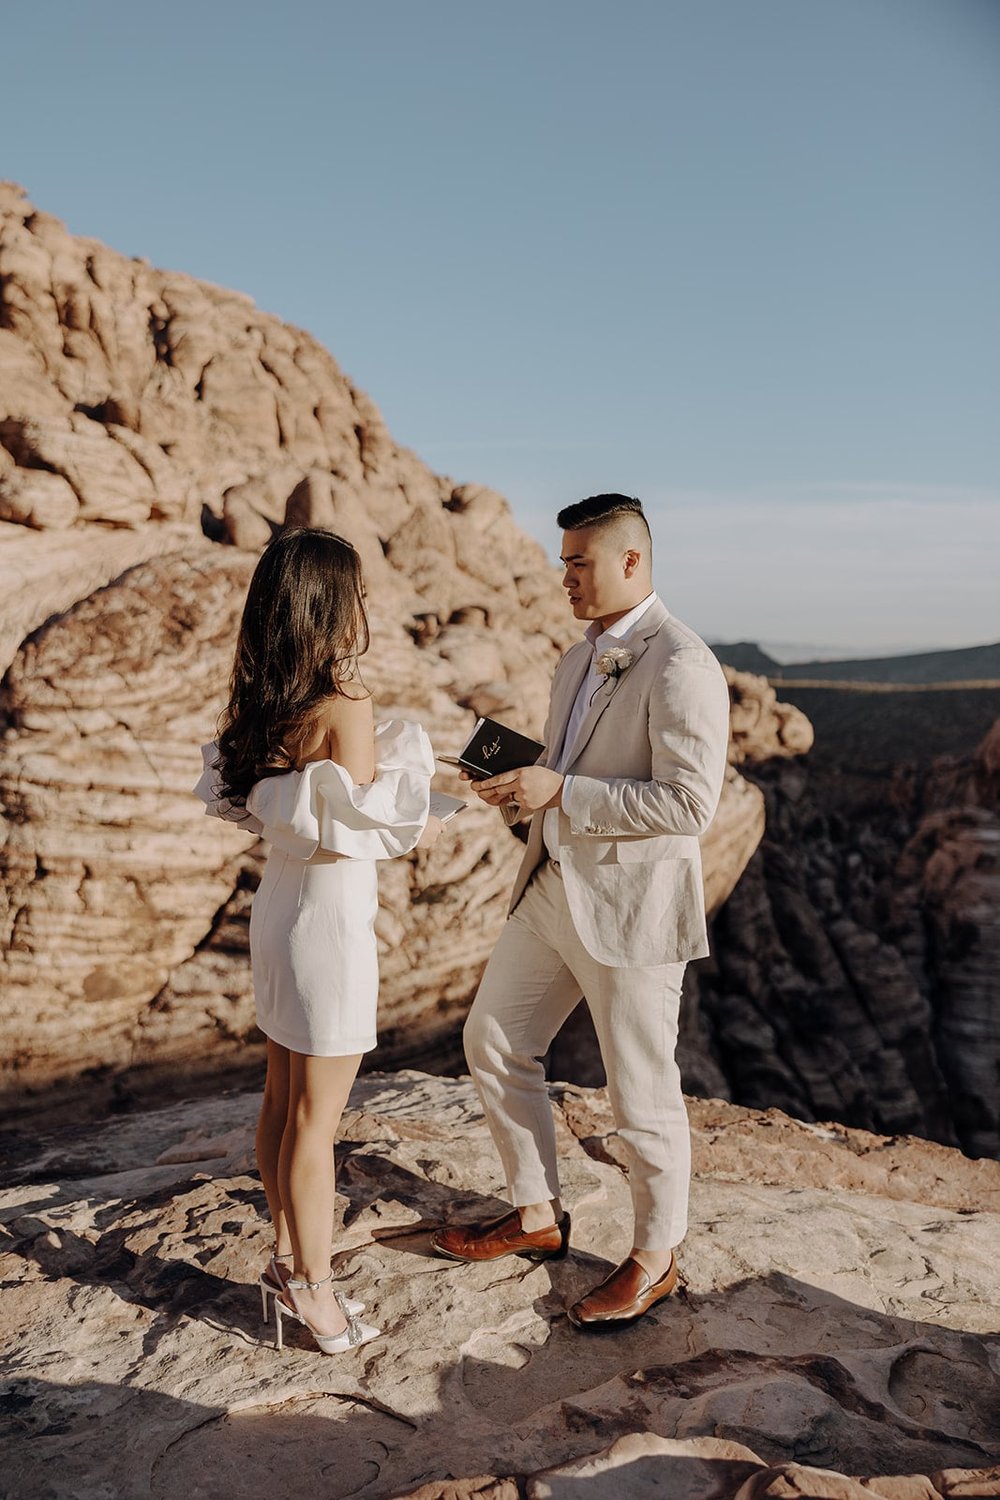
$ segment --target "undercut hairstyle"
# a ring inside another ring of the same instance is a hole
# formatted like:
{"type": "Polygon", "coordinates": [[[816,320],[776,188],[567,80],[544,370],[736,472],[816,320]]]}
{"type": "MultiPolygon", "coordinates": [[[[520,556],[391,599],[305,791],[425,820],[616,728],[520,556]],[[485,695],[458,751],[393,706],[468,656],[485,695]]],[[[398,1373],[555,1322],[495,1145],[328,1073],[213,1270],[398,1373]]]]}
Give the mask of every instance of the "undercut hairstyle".
{"type": "Polygon", "coordinates": [[[360,558],[352,544],[326,528],[292,528],[279,531],[261,554],[249,586],[236,645],[228,703],[220,719],[218,768],[221,794],[241,806],[257,780],[292,768],[316,721],[319,707],[333,696],[368,696],[360,677],[358,658],[368,649],[369,635],[360,558]]]}
{"type": "Polygon", "coordinates": [[[594,495],[563,508],[557,515],[557,524],[563,531],[571,531],[587,528],[614,528],[621,531],[623,537],[635,538],[644,533],[648,549],[651,553],[651,533],[639,499],[616,493],[594,495]]]}

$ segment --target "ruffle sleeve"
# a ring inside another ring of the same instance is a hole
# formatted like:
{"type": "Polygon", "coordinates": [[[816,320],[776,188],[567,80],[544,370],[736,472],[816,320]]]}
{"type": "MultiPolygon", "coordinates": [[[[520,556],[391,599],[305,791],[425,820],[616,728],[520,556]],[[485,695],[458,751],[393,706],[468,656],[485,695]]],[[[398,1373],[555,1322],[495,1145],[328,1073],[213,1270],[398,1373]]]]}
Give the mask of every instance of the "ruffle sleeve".
{"type": "Polygon", "coordinates": [[[217,789],[217,777],[218,743],[214,741],[201,747],[203,766],[202,773],[192,792],[206,804],[206,814],[237,824],[247,832],[258,836],[263,833],[263,825],[248,809],[219,796],[217,789]]]}
{"type": "Polygon", "coordinates": [[[429,737],[419,724],[394,718],[375,727],[375,780],[368,785],[355,785],[345,768],[333,760],[312,761],[300,771],[289,771],[257,781],[247,799],[247,808],[262,825],[264,836],[278,849],[305,861],[320,849],[355,859],[379,860],[404,854],[415,846],[429,816],[430,781],[436,769],[429,737]]]}

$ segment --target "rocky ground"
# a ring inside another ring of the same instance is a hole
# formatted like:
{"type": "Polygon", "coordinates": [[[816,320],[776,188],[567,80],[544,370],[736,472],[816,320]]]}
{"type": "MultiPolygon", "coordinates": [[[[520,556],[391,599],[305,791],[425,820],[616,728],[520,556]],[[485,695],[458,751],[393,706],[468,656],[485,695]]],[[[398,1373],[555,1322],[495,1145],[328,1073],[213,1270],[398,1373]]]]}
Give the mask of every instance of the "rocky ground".
{"type": "Polygon", "coordinates": [[[518,1260],[477,1267],[443,1262],[429,1254],[430,1226],[499,1208],[497,1163],[469,1081],[408,1074],[364,1077],[355,1088],[340,1150],[335,1265],[352,1294],[364,1297],[385,1336],[354,1354],[323,1358],[302,1331],[280,1355],[261,1322],[255,1279],[269,1246],[261,1190],[252,1168],[253,1095],[228,1095],[20,1143],[1,1200],[3,1494],[10,1500],[233,1497],[256,1494],[437,1500],[641,1500],[763,1500],[763,1496],[911,1500],[1000,1495],[1000,1318],[996,1310],[1000,1166],[917,1140],[884,1138],[705,1100],[690,1102],[695,1154],[691,1230],[681,1252],[682,1290],[630,1331],[588,1338],[569,1326],[564,1308],[628,1249],[628,1194],[603,1093],[554,1087],[566,1197],[574,1212],[573,1250],[566,1262],[537,1266],[518,1260]]]}

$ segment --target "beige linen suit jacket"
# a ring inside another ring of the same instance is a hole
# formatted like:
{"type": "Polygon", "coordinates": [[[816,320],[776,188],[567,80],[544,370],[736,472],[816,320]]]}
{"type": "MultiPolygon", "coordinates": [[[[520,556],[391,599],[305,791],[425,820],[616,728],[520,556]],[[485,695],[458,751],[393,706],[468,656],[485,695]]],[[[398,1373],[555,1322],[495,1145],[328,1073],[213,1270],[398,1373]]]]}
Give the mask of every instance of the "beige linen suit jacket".
{"type": "MultiPolygon", "coordinates": [[[[568,807],[558,811],[559,859],[569,910],[583,946],[600,963],[625,968],[667,964],[704,956],[708,952],[699,840],[715,815],[726,767],[729,736],[729,694],[722,668],[706,644],[656,600],[624,643],[634,659],[616,680],[610,677],[596,692],[562,769],[573,778],[568,807]]],[[[543,739],[547,748],[538,763],[555,767],[576,695],[592,659],[591,643],[582,640],[566,653],[556,669],[543,739]]],[[[533,814],[526,848],[514,885],[509,911],[513,913],[534,871],[545,856],[541,811],[533,814]]]]}

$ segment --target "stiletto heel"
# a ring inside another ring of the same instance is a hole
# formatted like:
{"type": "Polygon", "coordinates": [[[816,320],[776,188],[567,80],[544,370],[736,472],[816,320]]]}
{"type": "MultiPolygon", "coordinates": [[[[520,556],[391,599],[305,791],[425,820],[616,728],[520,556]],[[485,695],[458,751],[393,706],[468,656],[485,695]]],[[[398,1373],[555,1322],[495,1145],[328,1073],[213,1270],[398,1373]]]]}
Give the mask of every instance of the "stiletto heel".
{"type": "Polygon", "coordinates": [[[268,1297],[276,1298],[284,1285],[279,1270],[279,1262],[292,1260],[292,1253],[279,1254],[275,1249],[271,1255],[268,1265],[260,1274],[258,1280],[261,1291],[262,1311],[262,1321],[265,1325],[269,1320],[268,1297]]]}
{"type": "Polygon", "coordinates": [[[288,1316],[306,1327],[313,1337],[321,1352],[332,1355],[358,1347],[379,1336],[381,1329],[360,1322],[354,1314],[348,1311],[346,1298],[339,1292],[333,1293],[346,1319],[347,1326],[343,1333],[335,1335],[325,1335],[318,1332],[309,1322],[296,1303],[295,1291],[303,1289],[315,1290],[331,1281],[332,1275],[317,1281],[309,1281],[292,1277],[285,1283],[284,1292],[292,1297],[291,1305],[284,1300],[284,1294],[275,1297],[276,1321],[276,1349],[283,1350],[283,1319],[288,1316]]]}
{"type": "MultiPolygon", "coordinates": [[[[281,1254],[273,1252],[267,1267],[260,1274],[258,1280],[261,1291],[262,1311],[262,1322],[267,1325],[270,1315],[267,1298],[276,1298],[284,1285],[281,1278],[278,1263],[282,1261],[289,1261],[293,1258],[291,1253],[281,1254]]],[[[338,1299],[343,1296],[345,1316],[349,1313],[358,1316],[365,1311],[366,1305],[363,1301],[348,1297],[344,1294],[337,1293],[338,1299]]]]}

